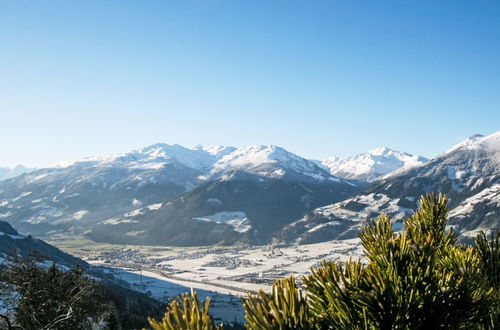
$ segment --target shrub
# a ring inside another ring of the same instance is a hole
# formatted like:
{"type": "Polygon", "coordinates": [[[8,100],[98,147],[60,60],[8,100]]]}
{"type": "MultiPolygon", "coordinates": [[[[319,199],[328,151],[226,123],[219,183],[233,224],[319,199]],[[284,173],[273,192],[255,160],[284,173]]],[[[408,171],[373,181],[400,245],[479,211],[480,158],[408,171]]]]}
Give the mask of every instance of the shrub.
{"type": "Polygon", "coordinates": [[[495,328],[498,324],[499,297],[498,290],[500,273],[498,236],[490,242],[483,236],[478,237],[477,248],[457,245],[457,235],[451,230],[446,232],[447,212],[447,198],[442,195],[429,194],[420,198],[420,208],[404,221],[404,230],[400,233],[395,233],[390,219],[384,215],[366,222],[359,234],[365,254],[366,260],[350,260],[346,263],[325,261],[303,280],[307,294],[305,300],[291,279],[276,282],[270,295],[260,292],[258,298],[251,296],[245,304],[246,318],[250,329],[425,329],[495,328]]]}
{"type": "Polygon", "coordinates": [[[263,290],[259,290],[258,296],[249,295],[248,299],[243,300],[246,313],[246,319],[248,323],[247,328],[252,329],[311,329],[313,316],[310,312],[307,302],[300,289],[297,288],[294,277],[289,277],[275,282],[272,288],[271,294],[267,294],[263,290]]]}
{"type": "Polygon", "coordinates": [[[206,299],[204,305],[200,306],[197,296],[197,294],[192,288],[191,295],[183,294],[180,300],[173,300],[168,307],[168,310],[165,314],[162,320],[158,321],[150,318],[148,320],[152,329],[155,330],[172,330],[176,329],[197,330],[203,330],[222,329],[222,326],[216,326],[212,318],[209,314],[210,297],[206,299]]]}

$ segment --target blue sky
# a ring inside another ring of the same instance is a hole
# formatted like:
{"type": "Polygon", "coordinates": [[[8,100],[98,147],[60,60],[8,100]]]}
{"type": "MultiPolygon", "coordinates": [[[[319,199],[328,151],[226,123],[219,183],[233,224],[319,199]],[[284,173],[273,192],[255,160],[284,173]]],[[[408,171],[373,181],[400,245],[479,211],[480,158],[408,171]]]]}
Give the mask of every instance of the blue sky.
{"type": "Polygon", "coordinates": [[[187,145],[222,145],[276,144],[305,157],[320,158],[332,155],[352,155],[383,145],[431,158],[473,133],[489,134],[500,129],[500,2],[494,1],[213,1],[207,0],[185,1],[44,1],[0,0],[0,165],[24,164],[39,167],[101,153],[122,152],[158,142],[187,145]]]}

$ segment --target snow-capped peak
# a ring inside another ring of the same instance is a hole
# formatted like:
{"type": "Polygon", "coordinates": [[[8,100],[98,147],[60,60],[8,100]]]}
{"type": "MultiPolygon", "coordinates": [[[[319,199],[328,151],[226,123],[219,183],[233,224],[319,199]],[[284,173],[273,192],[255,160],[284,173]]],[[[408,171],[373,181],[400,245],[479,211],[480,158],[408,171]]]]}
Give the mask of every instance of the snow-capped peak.
{"type": "Polygon", "coordinates": [[[486,136],[476,134],[466,139],[460,143],[450,149],[445,153],[450,153],[459,149],[464,150],[484,150],[489,152],[493,154],[493,159],[498,163],[500,163],[500,130],[490,135],[486,136]]]}
{"type": "Polygon", "coordinates": [[[231,153],[226,155],[216,162],[210,172],[210,177],[227,171],[236,169],[267,177],[282,177],[288,174],[301,174],[313,179],[323,181],[331,177],[327,172],[317,166],[314,162],[298,156],[280,147],[273,145],[254,145],[239,148],[231,153]]]}
{"type": "MultiPolygon", "coordinates": [[[[399,151],[383,146],[371,150],[366,153],[375,156],[383,156],[388,157],[392,156],[396,158],[400,159],[408,157],[412,157],[414,156],[408,153],[399,151]]],[[[359,154],[362,155],[364,154],[359,154]]]]}
{"type": "Polygon", "coordinates": [[[285,161],[291,157],[300,158],[300,157],[294,155],[279,147],[272,145],[267,146],[263,145],[253,145],[239,148],[222,158],[215,166],[218,167],[231,164],[231,167],[238,168],[249,166],[253,166],[265,163],[275,163],[281,161],[285,161]]]}
{"type": "Polygon", "coordinates": [[[187,148],[177,144],[172,145],[166,144],[157,144],[135,151],[125,155],[124,160],[128,160],[130,158],[136,158],[142,162],[158,162],[169,163],[176,162],[191,168],[202,170],[210,166],[215,162],[217,157],[204,149],[192,148],[187,148]]]}
{"type": "Polygon", "coordinates": [[[242,171],[262,177],[277,178],[285,177],[298,180],[331,181],[341,181],[333,176],[325,169],[317,165],[313,161],[305,159],[282,148],[274,145],[254,145],[237,148],[217,145],[217,146],[206,147],[199,145],[192,148],[187,148],[176,144],[172,145],[159,143],[126,153],[105,155],[88,158],[78,161],[59,165],[58,167],[83,166],[106,167],[121,167],[139,169],[160,169],[169,164],[179,164],[199,172],[197,179],[202,180],[214,179],[229,171],[242,171]]]}
{"type": "Polygon", "coordinates": [[[371,150],[367,152],[368,154],[377,155],[387,155],[393,153],[403,153],[391,149],[384,146],[383,146],[371,150]]]}
{"type": "Polygon", "coordinates": [[[342,178],[369,181],[374,181],[396,170],[403,168],[408,168],[425,163],[427,159],[420,156],[416,156],[403,152],[398,151],[385,147],[380,147],[354,156],[342,158],[340,157],[330,157],[323,160],[321,164],[329,168],[331,174],[342,178]]]}
{"type": "Polygon", "coordinates": [[[193,148],[196,150],[202,150],[218,158],[221,158],[226,155],[236,150],[236,148],[231,146],[225,146],[219,145],[208,147],[206,147],[199,145],[193,148]]]}
{"type": "Polygon", "coordinates": [[[139,166],[146,167],[173,163],[175,162],[194,169],[201,170],[206,170],[211,167],[214,163],[225,155],[236,149],[232,147],[219,146],[209,147],[197,146],[193,148],[187,148],[177,144],[172,145],[163,143],[159,143],[125,153],[110,154],[86,158],[78,161],[62,163],[56,167],[67,167],[80,164],[94,163],[97,165],[107,165],[112,164],[120,166],[139,166]]]}

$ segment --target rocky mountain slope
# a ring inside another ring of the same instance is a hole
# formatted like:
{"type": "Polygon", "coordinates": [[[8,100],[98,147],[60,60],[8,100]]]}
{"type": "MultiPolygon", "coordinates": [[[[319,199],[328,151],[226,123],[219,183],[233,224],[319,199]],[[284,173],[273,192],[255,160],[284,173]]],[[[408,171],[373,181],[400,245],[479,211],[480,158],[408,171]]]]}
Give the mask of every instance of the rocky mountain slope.
{"type": "Polygon", "coordinates": [[[342,201],[318,208],[299,220],[289,225],[275,237],[280,241],[305,243],[353,237],[364,219],[375,217],[385,212],[397,220],[396,227],[401,227],[401,220],[415,209],[420,195],[430,192],[441,192],[449,195],[450,225],[464,237],[473,236],[479,230],[489,230],[500,227],[500,131],[488,136],[484,137],[479,135],[474,136],[457,145],[448,151],[424,164],[404,170],[397,171],[363,190],[360,194],[342,201]]]}

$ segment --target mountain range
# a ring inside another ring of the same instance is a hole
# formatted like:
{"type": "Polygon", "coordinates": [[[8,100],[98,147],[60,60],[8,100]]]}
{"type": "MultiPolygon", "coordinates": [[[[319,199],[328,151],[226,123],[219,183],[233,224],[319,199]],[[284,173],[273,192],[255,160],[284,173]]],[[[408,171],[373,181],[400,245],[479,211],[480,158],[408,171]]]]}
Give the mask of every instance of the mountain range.
{"type": "Polygon", "coordinates": [[[344,158],[330,157],[320,162],[303,158],[280,147],[256,145],[238,148],[221,146],[187,148],[177,145],[157,144],[127,153],[98,156],[26,173],[0,182],[0,219],[12,223],[21,233],[31,233],[44,237],[56,235],[85,235],[96,241],[132,244],[180,245],[257,244],[273,242],[304,243],[353,237],[364,219],[384,212],[394,216],[399,222],[418,205],[418,196],[427,192],[444,192],[450,196],[450,224],[464,236],[471,235],[477,230],[498,227],[499,169],[499,132],[487,137],[475,136],[431,160],[382,147],[351,157],[344,158]]]}
{"type": "MultiPolygon", "coordinates": [[[[90,236],[97,238],[106,234],[98,229],[114,224],[113,231],[117,231],[123,224],[120,219],[129,214],[143,213],[144,209],[151,211],[170,202],[187,203],[183,208],[190,211],[183,215],[187,222],[213,228],[217,231],[224,227],[244,241],[254,241],[255,231],[231,231],[234,226],[218,221],[192,220],[198,218],[209,219],[213,214],[217,218],[220,212],[242,212],[248,215],[249,224],[263,223],[271,214],[280,216],[273,222],[286,223],[308,211],[328,202],[341,200],[350,196],[360,189],[355,184],[335,177],[309,160],[300,157],[276,146],[224,147],[203,147],[187,148],[177,145],[157,144],[123,154],[115,154],[89,158],[27,173],[11,179],[0,181],[0,218],[10,222],[23,232],[44,236],[59,234],[80,234],[91,231],[90,236]],[[191,197],[201,193],[204,189],[219,192],[197,203],[205,208],[196,210],[189,207],[191,197]],[[232,203],[236,202],[248,205],[240,209],[233,209],[232,203]],[[269,213],[264,209],[261,200],[268,204],[269,213]]],[[[238,240],[222,234],[206,242],[212,244],[238,240]]],[[[146,224],[142,224],[121,239],[139,240],[133,236],[146,224]]],[[[263,229],[256,237],[256,241],[265,240],[270,234],[263,229]]],[[[182,241],[188,243],[188,238],[174,240],[178,245],[182,241]]],[[[125,220],[131,225],[137,221],[125,220]]],[[[159,242],[170,242],[162,238],[159,242]]],[[[279,228],[270,224],[269,228],[279,228]]]]}
{"type": "Polygon", "coordinates": [[[397,170],[369,186],[354,196],[340,202],[333,203],[316,209],[300,219],[288,225],[278,234],[277,239],[284,242],[308,243],[334,239],[354,237],[364,219],[376,217],[383,213],[393,217],[396,228],[402,228],[402,220],[418,207],[419,195],[432,192],[446,194],[449,198],[449,226],[465,238],[474,237],[479,230],[489,231],[500,227],[500,131],[488,136],[475,135],[426,163],[409,168],[397,170]]]}

